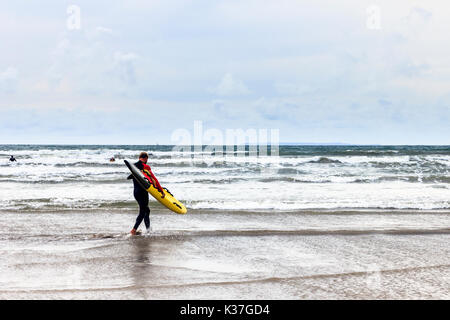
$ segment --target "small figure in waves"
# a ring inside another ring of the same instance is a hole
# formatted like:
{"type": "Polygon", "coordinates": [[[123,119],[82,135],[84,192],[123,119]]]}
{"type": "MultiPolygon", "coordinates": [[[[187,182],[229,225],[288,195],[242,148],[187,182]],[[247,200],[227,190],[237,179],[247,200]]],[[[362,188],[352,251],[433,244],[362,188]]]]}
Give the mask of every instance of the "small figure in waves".
{"type": "Polygon", "coordinates": [[[113,157],[111,157],[109,161],[111,162],[115,162],[115,158],[113,157]]]}
{"type": "Polygon", "coordinates": [[[17,161],[12,154],[9,160],[11,162],[16,162],[17,161]]]}

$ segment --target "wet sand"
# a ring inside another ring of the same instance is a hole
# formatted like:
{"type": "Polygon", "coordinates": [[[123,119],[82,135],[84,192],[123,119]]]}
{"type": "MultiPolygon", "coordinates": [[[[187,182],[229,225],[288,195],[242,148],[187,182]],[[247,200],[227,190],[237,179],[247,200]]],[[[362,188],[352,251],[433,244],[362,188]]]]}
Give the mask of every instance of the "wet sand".
{"type": "Polygon", "coordinates": [[[251,212],[194,211],[184,216],[161,211],[151,210],[152,232],[135,237],[129,236],[127,232],[135,218],[135,212],[77,212],[73,211],[46,213],[35,212],[21,213],[1,212],[0,217],[1,234],[0,299],[450,299],[450,212],[395,212],[379,211],[357,212],[251,212]]]}

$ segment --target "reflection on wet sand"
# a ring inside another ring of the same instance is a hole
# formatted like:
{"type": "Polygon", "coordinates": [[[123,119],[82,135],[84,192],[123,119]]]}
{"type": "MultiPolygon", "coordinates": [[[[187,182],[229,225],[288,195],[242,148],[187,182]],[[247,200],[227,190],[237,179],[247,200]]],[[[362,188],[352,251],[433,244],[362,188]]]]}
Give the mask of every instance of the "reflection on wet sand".
{"type": "Polygon", "coordinates": [[[260,213],[199,213],[182,220],[177,215],[155,214],[153,220],[158,228],[149,235],[131,236],[122,229],[135,216],[127,213],[63,213],[31,214],[4,213],[0,215],[0,225],[9,226],[8,221],[16,221],[12,228],[0,228],[0,299],[327,299],[374,299],[378,298],[409,299],[444,299],[449,297],[450,247],[449,214],[442,212],[416,212],[397,214],[392,212],[336,213],[260,213]],[[29,229],[31,219],[35,226],[29,229]]]}

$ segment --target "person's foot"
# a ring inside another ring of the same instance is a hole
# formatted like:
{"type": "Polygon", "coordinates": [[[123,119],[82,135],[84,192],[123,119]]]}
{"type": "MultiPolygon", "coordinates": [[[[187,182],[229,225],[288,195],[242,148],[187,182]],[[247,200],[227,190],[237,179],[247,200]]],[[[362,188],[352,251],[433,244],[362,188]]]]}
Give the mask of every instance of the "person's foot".
{"type": "Polygon", "coordinates": [[[131,234],[132,235],[136,235],[136,229],[133,228],[130,232],[131,234]]]}

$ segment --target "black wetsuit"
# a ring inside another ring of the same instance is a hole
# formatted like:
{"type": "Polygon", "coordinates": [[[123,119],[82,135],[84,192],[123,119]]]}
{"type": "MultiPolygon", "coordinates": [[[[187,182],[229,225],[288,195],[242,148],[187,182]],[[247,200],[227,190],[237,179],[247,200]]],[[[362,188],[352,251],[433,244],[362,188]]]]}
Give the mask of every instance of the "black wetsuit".
{"type": "MultiPolygon", "coordinates": [[[[139,183],[135,180],[131,174],[127,179],[133,179],[134,187],[134,196],[139,205],[139,214],[133,229],[137,230],[143,219],[147,229],[151,228],[150,227],[150,217],[149,219],[150,210],[148,206],[149,200],[149,195],[147,191],[141,187],[139,183]]],[[[141,170],[145,169],[143,168],[143,162],[139,161],[134,165],[141,170]]]]}
{"type": "Polygon", "coordinates": [[[12,155],[9,160],[12,162],[17,161],[12,155]]]}

